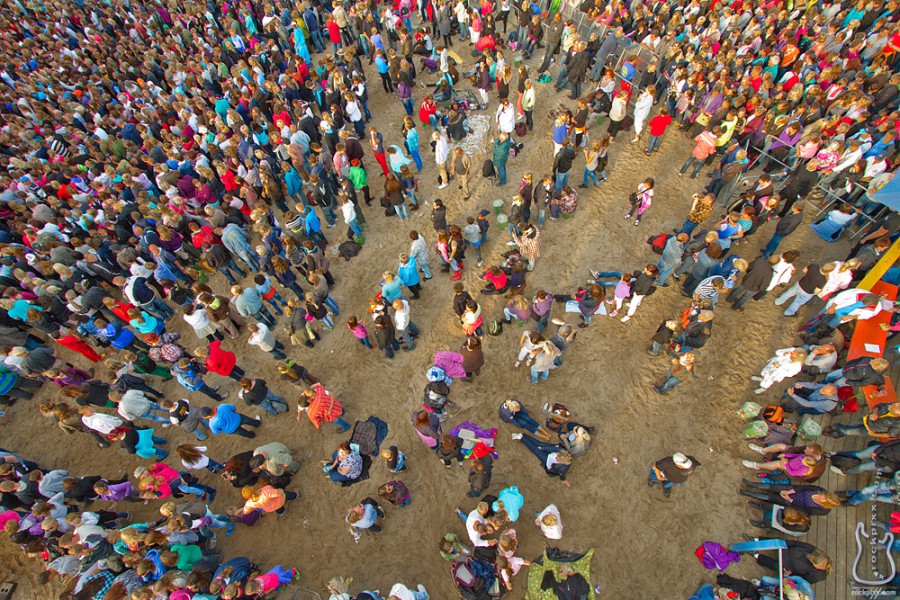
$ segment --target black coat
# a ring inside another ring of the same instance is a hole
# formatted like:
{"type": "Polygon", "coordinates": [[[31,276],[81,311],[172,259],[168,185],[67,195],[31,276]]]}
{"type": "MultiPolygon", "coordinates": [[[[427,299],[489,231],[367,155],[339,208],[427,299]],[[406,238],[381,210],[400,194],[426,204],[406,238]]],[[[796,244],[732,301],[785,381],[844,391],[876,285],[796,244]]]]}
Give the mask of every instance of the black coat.
{"type": "Polygon", "coordinates": [[[759,257],[750,264],[744,277],[741,284],[744,288],[752,292],[759,292],[765,290],[771,282],[773,275],[772,267],[764,257],[759,257]]]}

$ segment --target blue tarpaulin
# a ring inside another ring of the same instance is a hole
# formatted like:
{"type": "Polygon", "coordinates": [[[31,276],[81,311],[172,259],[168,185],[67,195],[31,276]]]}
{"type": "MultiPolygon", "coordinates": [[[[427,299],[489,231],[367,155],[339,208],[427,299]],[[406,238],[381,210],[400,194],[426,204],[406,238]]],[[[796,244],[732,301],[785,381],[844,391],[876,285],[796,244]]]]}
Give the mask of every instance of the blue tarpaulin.
{"type": "Polygon", "coordinates": [[[893,177],[883,188],[876,192],[868,194],[872,200],[890,208],[895,211],[900,211],[900,177],[893,177]]]}

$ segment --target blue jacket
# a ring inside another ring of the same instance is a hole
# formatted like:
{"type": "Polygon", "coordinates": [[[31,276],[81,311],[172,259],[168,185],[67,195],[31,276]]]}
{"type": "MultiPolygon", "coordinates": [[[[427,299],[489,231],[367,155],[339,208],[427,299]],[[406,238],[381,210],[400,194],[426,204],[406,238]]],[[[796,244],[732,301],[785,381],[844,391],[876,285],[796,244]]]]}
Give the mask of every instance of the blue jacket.
{"type": "Polygon", "coordinates": [[[296,169],[292,167],[285,175],[285,181],[288,195],[293,196],[301,193],[302,191],[303,182],[300,176],[297,172],[296,169]]]}
{"type": "Polygon", "coordinates": [[[405,264],[401,264],[398,270],[398,276],[402,283],[408,287],[418,284],[420,280],[416,261],[414,257],[410,257],[408,262],[405,264]]]}
{"type": "Polygon", "coordinates": [[[305,230],[308,236],[312,232],[317,232],[321,231],[321,224],[314,210],[309,208],[305,217],[305,230]]]}
{"type": "Polygon", "coordinates": [[[386,282],[382,284],[382,295],[384,300],[389,303],[402,297],[401,284],[403,283],[399,277],[388,283],[386,282]]]}
{"type": "Polygon", "coordinates": [[[235,432],[240,426],[240,415],[233,404],[220,404],[215,415],[209,421],[209,428],[213,434],[218,434],[222,433],[231,434],[235,432]]]}

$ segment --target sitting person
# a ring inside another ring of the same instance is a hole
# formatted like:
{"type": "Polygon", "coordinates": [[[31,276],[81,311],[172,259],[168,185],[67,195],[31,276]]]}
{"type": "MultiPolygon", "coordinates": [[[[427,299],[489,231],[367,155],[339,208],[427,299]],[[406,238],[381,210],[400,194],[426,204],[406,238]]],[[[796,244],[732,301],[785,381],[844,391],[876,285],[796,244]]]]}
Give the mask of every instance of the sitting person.
{"type": "Polygon", "coordinates": [[[838,390],[836,385],[807,382],[799,382],[787,390],[782,398],[782,407],[787,411],[791,412],[795,411],[799,414],[820,414],[829,413],[836,409],[839,403],[838,390]]]}
{"type": "Polygon", "coordinates": [[[574,189],[567,185],[562,188],[560,195],[551,199],[550,204],[550,218],[556,220],[562,215],[567,218],[574,214],[577,208],[578,202],[578,194],[574,189]]]}
{"type": "Polygon", "coordinates": [[[835,242],[840,238],[847,225],[856,217],[856,209],[850,204],[843,204],[836,209],[830,211],[824,218],[820,219],[812,224],[811,228],[814,233],[823,239],[829,242],[835,242]]]}
{"type": "Polygon", "coordinates": [[[893,403],[889,404],[880,404],[876,406],[871,414],[864,416],[861,422],[857,423],[831,425],[823,429],[822,434],[835,438],[847,436],[866,436],[896,438],[900,437],[900,403],[893,403]]]}
{"type": "Polygon", "coordinates": [[[488,282],[486,286],[481,291],[482,294],[489,295],[497,295],[505,293],[509,288],[509,279],[507,274],[504,270],[497,266],[492,266],[483,274],[482,279],[488,282]]]}
{"type": "Polygon", "coordinates": [[[343,442],[333,454],[331,462],[324,461],[323,466],[323,471],[329,476],[332,481],[344,483],[355,481],[361,477],[363,469],[363,463],[361,455],[352,449],[349,442],[343,442]]]}
{"type": "Polygon", "coordinates": [[[809,531],[811,526],[810,516],[797,508],[791,507],[784,508],[776,505],[758,503],[750,501],[747,506],[763,511],[760,520],[748,519],[749,524],[757,528],[765,530],[776,535],[780,532],[793,536],[803,535],[809,531]]]}
{"type": "Polygon", "coordinates": [[[777,572],[781,568],[793,575],[803,578],[806,582],[813,584],[823,581],[832,570],[832,563],[829,557],[821,550],[817,549],[812,545],[801,541],[787,540],[787,550],[782,551],[782,561],[762,554],[754,554],[754,558],[760,566],[777,572]]]}
{"type": "Polygon", "coordinates": [[[748,468],[765,471],[783,471],[789,476],[804,482],[812,482],[818,479],[824,473],[827,461],[822,446],[814,443],[806,446],[788,449],[773,460],[761,463],[750,461],[742,461],[743,465],[748,468]]]}
{"type": "Polygon", "coordinates": [[[744,496],[787,507],[794,507],[812,516],[825,515],[832,509],[840,506],[841,502],[837,495],[815,485],[783,485],[762,483],[744,480],[743,485],[753,491],[741,489],[739,493],[744,496]]]}

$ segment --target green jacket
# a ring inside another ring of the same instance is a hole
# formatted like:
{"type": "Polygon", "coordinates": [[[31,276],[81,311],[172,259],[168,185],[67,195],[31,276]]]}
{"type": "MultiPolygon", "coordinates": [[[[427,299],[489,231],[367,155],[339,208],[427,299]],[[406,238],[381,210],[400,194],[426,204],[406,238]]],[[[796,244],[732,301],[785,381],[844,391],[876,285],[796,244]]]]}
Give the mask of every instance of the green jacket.
{"type": "Polygon", "coordinates": [[[350,168],[348,177],[356,189],[359,190],[367,186],[367,176],[365,170],[360,167],[351,166],[350,168]]]}
{"type": "Polygon", "coordinates": [[[504,166],[509,157],[510,145],[510,141],[509,137],[505,142],[501,142],[499,138],[496,138],[493,146],[493,160],[495,167],[500,166],[504,166]]]}

